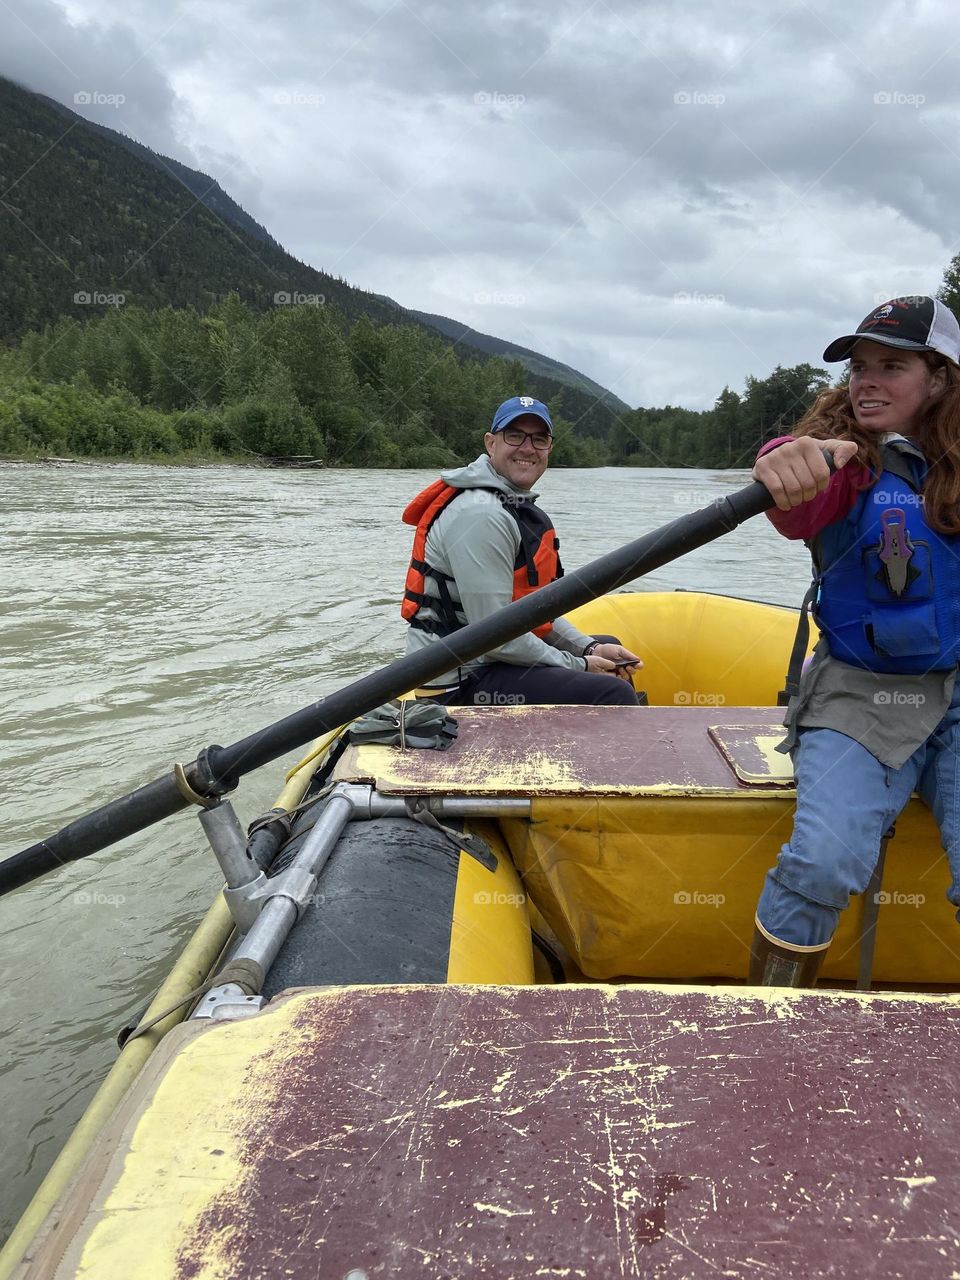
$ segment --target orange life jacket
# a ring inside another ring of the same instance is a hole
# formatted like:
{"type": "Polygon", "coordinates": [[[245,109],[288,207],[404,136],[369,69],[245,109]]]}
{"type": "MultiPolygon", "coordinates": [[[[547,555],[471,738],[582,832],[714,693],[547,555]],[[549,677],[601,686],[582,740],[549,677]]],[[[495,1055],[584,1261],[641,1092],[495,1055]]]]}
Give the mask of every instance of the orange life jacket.
{"type": "MultiPolygon", "coordinates": [[[[416,527],[410,564],[407,572],[401,614],[412,626],[437,635],[447,635],[467,625],[467,619],[450,595],[449,586],[456,579],[427,564],[425,557],[426,540],[431,527],[442,511],[464,491],[449,485],[439,478],[414,498],[403,512],[403,521],[416,527]],[[427,574],[437,583],[438,596],[424,594],[425,579],[427,574]],[[427,606],[437,618],[428,620],[417,617],[422,606],[427,606]]],[[[559,557],[559,540],[551,520],[532,500],[513,498],[494,488],[490,488],[517,522],[520,533],[520,544],[514,564],[512,600],[517,600],[563,576],[563,570],[559,557]]],[[[545,638],[552,628],[552,620],[532,630],[538,637],[545,638]]]]}

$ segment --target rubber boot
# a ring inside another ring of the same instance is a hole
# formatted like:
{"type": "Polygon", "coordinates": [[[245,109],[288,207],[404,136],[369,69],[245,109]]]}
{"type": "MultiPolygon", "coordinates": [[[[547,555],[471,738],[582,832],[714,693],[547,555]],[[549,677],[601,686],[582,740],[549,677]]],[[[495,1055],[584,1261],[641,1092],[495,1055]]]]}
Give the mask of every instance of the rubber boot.
{"type": "Polygon", "coordinates": [[[830,944],[830,940],[816,946],[801,946],[787,943],[769,934],[756,919],[754,935],[751,946],[749,981],[750,985],[812,988],[816,986],[820,969],[830,944]]]}

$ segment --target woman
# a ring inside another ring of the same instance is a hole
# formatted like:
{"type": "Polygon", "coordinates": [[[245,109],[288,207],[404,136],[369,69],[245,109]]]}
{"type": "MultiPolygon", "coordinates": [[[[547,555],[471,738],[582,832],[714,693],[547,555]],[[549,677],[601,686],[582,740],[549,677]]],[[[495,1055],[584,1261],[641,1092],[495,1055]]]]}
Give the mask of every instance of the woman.
{"type": "Polygon", "coordinates": [[[814,557],[815,614],[823,636],[786,717],[797,782],[797,807],[792,835],[766,879],[757,908],[750,979],[765,985],[813,986],[849,893],[864,893],[876,864],[882,837],[916,789],[935,814],[951,869],[950,901],[960,907],[960,690],[954,681],[960,650],[960,325],[943,303],[928,297],[895,298],[866,317],[855,333],[834,340],[823,354],[826,362],[850,359],[849,385],[823,393],[790,435],[763,447],[753,471],[777,500],[770,518],[783,536],[806,540],[814,557]],[[831,453],[837,471],[831,475],[822,451],[831,453]]]}

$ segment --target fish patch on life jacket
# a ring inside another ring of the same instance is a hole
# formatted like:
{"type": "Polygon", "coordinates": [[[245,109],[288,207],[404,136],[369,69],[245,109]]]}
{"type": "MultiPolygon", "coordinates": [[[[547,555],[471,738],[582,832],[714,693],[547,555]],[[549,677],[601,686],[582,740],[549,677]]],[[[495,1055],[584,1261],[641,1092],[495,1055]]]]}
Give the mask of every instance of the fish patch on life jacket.
{"type": "MultiPolygon", "coordinates": [[[[447,635],[467,625],[467,619],[450,594],[449,586],[455,579],[428,564],[425,557],[426,540],[432,525],[446,507],[465,491],[438,479],[414,498],[403,512],[403,522],[416,526],[410,564],[407,571],[401,614],[413,627],[438,635],[447,635]],[[425,590],[427,576],[436,584],[437,595],[427,594],[425,590]],[[418,614],[424,606],[436,616],[432,619],[419,618],[418,614]]],[[[563,570],[559,557],[559,540],[551,520],[532,500],[514,498],[491,486],[487,491],[494,494],[517,523],[520,535],[520,544],[514,563],[512,600],[517,600],[563,576],[563,570]]],[[[533,629],[538,637],[545,638],[552,629],[552,621],[533,629]]]]}
{"type": "Polygon", "coordinates": [[[922,498],[922,465],[917,475],[901,452],[884,445],[882,471],[875,484],[861,493],[847,515],[821,531],[810,543],[817,569],[815,615],[833,656],[848,664],[890,674],[913,674],[952,668],[960,657],[960,536],[939,534],[926,522],[922,498]]]}

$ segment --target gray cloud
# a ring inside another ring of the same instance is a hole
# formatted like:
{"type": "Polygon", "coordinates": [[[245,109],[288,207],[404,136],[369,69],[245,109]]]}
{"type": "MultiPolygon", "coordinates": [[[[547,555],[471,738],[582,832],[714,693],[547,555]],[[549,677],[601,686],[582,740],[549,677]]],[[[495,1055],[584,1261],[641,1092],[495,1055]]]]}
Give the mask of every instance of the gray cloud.
{"type": "Polygon", "coordinates": [[[438,0],[370,0],[366,3],[185,3],[174,9],[134,0],[120,12],[96,0],[73,0],[68,12],[38,0],[1,56],[5,72],[70,104],[78,87],[126,93],[127,102],[96,117],[209,172],[298,257],[414,308],[447,314],[578,366],[632,403],[709,405],[726,383],[739,390],[746,375],[765,376],[776,364],[817,363],[826,340],[863,316],[879,293],[934,291],[951,256],[960,249],[954,228],[960,192],[959,94],[951,4],[933,0],[921,7],[855,0],[839,9],[813,3],[773,5],[745,0],[683,6],[622,0],[535,0],[464,9],[438,0]]]}
{"type": "Polygon", "coordinates": [[[5,0],[0,18],[0,70],[3,74],[70,107],[86,118],[137,137],[155,149],[189,162],[174,126],[175,96],[166,73],[159,68],[134,31],[112,16],[73,24],[64,9],[51,0],[5,0]]]}

